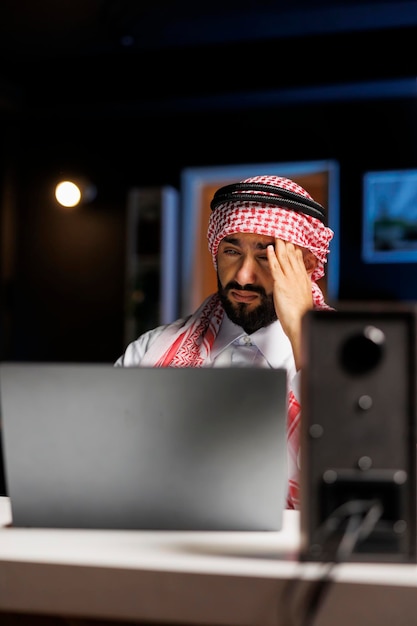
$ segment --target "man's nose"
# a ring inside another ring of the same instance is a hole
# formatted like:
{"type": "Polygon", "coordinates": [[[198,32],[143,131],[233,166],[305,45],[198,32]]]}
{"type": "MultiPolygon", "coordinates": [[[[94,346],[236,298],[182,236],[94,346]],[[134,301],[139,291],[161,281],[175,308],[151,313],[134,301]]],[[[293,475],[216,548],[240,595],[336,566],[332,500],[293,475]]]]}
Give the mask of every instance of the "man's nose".
{"type": "Polygon", "coordinates": [[[256,282],[256,267],[254,259],[250,257],[242,257],[238,270],[236,274],[236,281],[241,285],[249,284],[256,282]]]}

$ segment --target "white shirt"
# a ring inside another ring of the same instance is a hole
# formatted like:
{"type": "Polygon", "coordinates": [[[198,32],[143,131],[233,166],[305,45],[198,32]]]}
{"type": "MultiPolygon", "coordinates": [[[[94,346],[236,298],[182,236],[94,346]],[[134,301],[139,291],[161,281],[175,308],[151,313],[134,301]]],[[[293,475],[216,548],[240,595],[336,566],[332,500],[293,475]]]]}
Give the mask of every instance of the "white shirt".
{"type": "Polygon", "coordinates": [[[291,345],[288,338],[283,331],[280,322],[276,322],[249,335],[240,327],[233,323],[228,317],[224,316],[221,327],[212,347],[209,359],[204,366],[213,367],[219,367],[228,365],[237,366],[249,366],[253,365],[263,367],[278,368],[283,367],[291,374],[295,374],[295,365],[291,345]]]}
{"type": "MultiPolygon", "coordinates": [[[[299,375],[296,371],[294,359],[290,342],[283,330],[281,324],[278,320],[268,326],[249,335],[240,327],[236,325],[225,315],[222,321],[221,327],[212,347],[209,359],[205,361],[204,367],[241,367],[254,366],[259,367],[286,368],[290,387],[299,401],[300,396],[299,389],[299,375]]],[[[127,347],[125,353],[116,361],[115,365],[128,367],[140,365],[143,358],[149,348],[165,327],[161,326],[145,333],[127,347]]]]}

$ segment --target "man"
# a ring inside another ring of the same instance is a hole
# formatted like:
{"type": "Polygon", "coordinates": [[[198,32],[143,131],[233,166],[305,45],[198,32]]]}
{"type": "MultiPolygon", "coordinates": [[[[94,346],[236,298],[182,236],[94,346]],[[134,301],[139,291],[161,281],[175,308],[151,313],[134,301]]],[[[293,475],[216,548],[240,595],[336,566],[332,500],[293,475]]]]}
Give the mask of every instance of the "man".
{"type": "Polygon", "coordinates": [[[127,347],[126,351],[116,362],[116,366],[194,367],[249,366],[286,368],[288,375],[288,423],[287,428],[289,481],[288,508],[299,508],[298,465],[300,415],[299,392],[299,373],[301,366],[301,325],[304,314],[311,308],[330,309],[316,281],[323,276],[333,232],[325,224],[324,210],[305,189],[289,179],[275,176],[257,176],[217,190],[212,201],[207,238],[217,276],[218,291],[207,298],[193,314],[145,333],[127,347]]]}

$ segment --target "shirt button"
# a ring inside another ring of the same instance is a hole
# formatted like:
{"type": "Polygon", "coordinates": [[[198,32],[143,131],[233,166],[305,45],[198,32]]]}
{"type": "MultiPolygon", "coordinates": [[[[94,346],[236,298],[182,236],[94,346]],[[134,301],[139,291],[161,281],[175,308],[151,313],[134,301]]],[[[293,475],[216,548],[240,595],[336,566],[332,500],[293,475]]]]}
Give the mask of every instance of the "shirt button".
{"type": "Polygon", "coordinates": [[[245,336],[244,335],[243,340],[245,344],[245,345],[250,346],[252,345],[252,342],[250,337],[249,336],[245,336]]]}

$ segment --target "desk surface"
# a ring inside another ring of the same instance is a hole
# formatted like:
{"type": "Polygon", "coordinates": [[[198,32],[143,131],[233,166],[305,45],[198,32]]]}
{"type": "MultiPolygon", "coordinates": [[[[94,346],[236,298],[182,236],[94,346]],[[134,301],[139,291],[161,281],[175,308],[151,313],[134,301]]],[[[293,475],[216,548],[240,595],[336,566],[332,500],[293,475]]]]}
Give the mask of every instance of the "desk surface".
{"type": "MultiPolygon", "coordinates": [[[[26,529],[9,527],[11,516],[8,498],[2,497],[0,503],[0,611],[34,613],[99,619],[190,624],[284,626],[302,623],[306,594],[327,569],[323,564],[298,562],[299,538],[299,513],[285,510],[283,531],[279,532],[252,533],[76,530],[50,529],[26,529]]],[[[314,626],[373,626],[417,626],[417,564],[346,563],[332,568],[330,585],[314,626]]]]}

